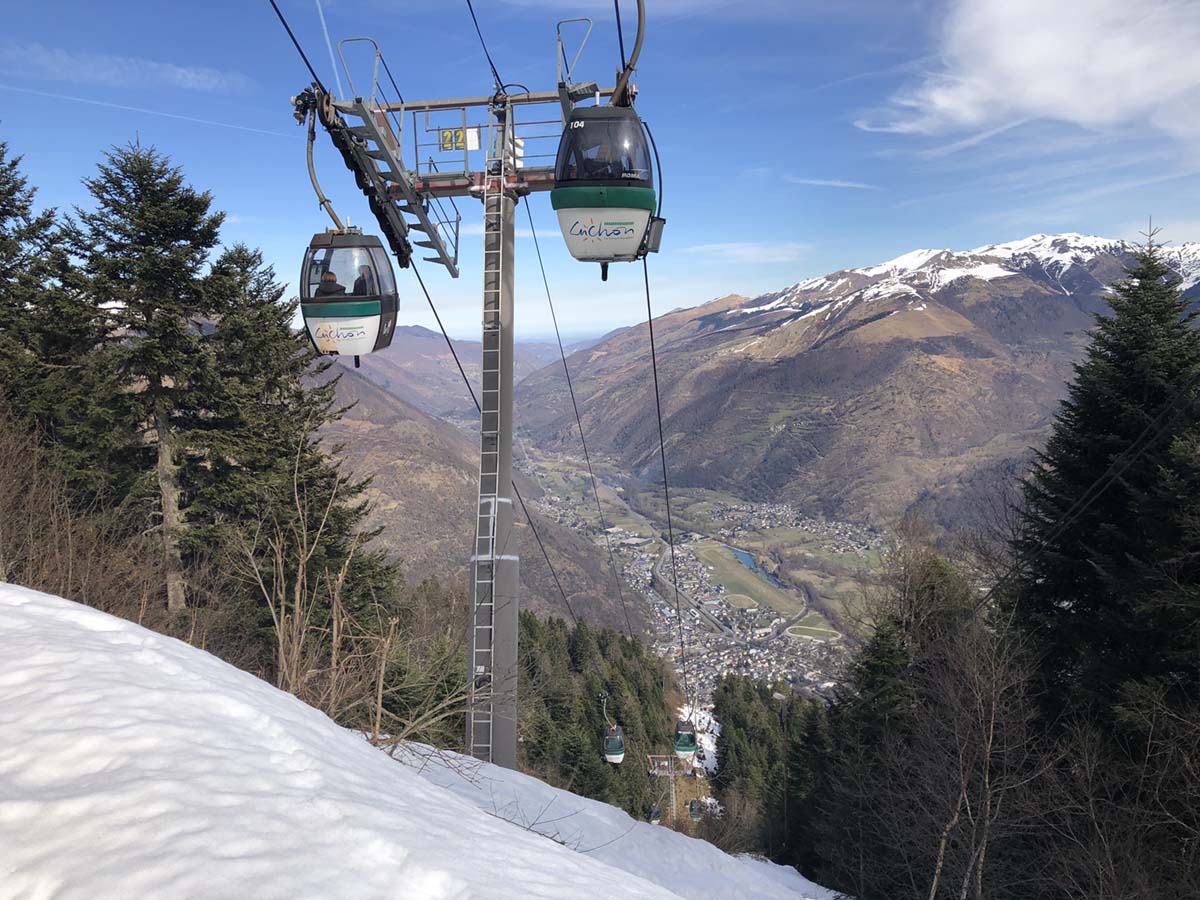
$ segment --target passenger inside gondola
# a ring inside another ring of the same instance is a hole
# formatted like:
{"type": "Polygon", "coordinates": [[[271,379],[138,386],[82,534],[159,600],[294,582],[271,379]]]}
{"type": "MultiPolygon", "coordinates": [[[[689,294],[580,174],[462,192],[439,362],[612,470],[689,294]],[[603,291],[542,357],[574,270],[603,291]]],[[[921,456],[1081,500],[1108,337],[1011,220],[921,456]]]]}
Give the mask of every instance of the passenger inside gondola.
{"type": "Polygon", "coordinates": [[[320,283],[314,292],[314,297],[324,297],[345,294],[345,287],[337,281],[335,273],[331,271],[327,271],[322,274],[320,283]]]}
{"type": "Polygon", "coordinates": [[[358,269],[359,274],[354,283],[353,290],[353,295],[364,296],[372,296],[378,293],[372,268],[368,265],[360,265],[358,269]]]}

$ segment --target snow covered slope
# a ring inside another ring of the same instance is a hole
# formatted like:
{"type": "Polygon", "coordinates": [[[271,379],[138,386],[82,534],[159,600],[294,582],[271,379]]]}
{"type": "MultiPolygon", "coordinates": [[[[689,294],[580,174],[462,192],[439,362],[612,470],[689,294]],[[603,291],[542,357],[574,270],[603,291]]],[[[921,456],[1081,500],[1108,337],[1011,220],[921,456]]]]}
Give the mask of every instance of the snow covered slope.
{"type": "MultiPolygon", "coordinates": [[[[670,888],[681,897],[708,900],[751,900],[757,898],[790,898],[794,900],[832,900],[834,893],[808,882],[796,870],[745,857],[732,857],[704,841],[633,819],[619,809],[551,787],[532,777],[451,754],[426,755],[416,747],[401,759],[419,770],[422,776],[479,808],[554,839],[588,856],[670,888]]],[[[636,764],[631,756],[625,764],[636,764]]]]}
{"type": "Polygon", "coordinates": [[[59,598],[0,583],[0,898],[99,898],[448,898],[669,898],[704,881],[708,897],[821,897],[791,870],[724,855],[711,846],[633,821],[619,810],[578,798],[517,774],[482,766],[473,786],[446,769],[421,777],[294,698],[188,645],[59,598]],[[513,802],[522,810],[540,810],[549,802],[563,814],[578,811],[556,829],[571,838],[565,846],[489,813],[513,802]],[[487,782],[496,807],[474,795],[487,782]]]}
{"type": "MultiPolygon", "coordinates": [[[[1137,246],[1126,241],[1070,233],[1038,234],[1006,243],[989,245],[965,251],[918,249],[877,265],[840,271],[821,277],[811,278],[726,311],[725,316],[743,316],[765,313],[800,313],[784,325],[824,312],[826,321],[855,303],[897,299],[912,302],[934,299],[950,288],[961,289],[967,280],[986,282],[1019,275],[1052,287],[1054,292],[1064,294],[1102,290],[1109,277],[1120,275],[1120,263],[1130,260],[1137,246]]],[[[1200,284],[1200,241],[1161,247],[1162,259],[1181,276],[1180,289],[1186,291],[1200,284]]]]}

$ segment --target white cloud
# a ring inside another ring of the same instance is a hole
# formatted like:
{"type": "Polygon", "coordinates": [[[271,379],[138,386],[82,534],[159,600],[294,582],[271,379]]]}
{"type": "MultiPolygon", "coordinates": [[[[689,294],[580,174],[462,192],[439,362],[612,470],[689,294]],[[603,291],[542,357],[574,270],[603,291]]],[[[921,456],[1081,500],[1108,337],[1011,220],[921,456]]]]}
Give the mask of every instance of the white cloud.
{"type": "Polygon", "coordinates": [[[1200,3],[1192,0],[956,0],[952,0],[941,38],[942,67],[925,75],[920,83],[893,96],[890,107],[876,118],[857,122],[862,129],[918,134],[935,134],[971,129],[988,136],[1006,123],[1033,118],[1057,119],[1096,130],[1133,122],[1147,122],[1180,141],[1200,143],[1200,68],[1194,55],[1200,42],[1200,3]]]}
{"type": "Polygon", "coordinates": [[[853,181],[807,178],[788,175],[785,179],[791,183],[799,185],[866,190],[882,190],[879,186],[853,181]]]}
{"type": "Polygon", "coordinates": [[[685,248],[684,253],[701,254],[723,261],[754,264],[795,262],[804,258],[811,249],[811,245],[798,242],[730,242],[695,245],[685,248]]]}
{"type": "Polygon", "coordinates": [[[251,85],[251,80],[243,74],[199,66],[185,66],[133,57],[86,53],[75,53],[37,43],[20,44],[10,40],[0,41],[0,71],[42,79],[111,87],[169,87],[202,92],[232,93],[244,90],[251,85]]]}

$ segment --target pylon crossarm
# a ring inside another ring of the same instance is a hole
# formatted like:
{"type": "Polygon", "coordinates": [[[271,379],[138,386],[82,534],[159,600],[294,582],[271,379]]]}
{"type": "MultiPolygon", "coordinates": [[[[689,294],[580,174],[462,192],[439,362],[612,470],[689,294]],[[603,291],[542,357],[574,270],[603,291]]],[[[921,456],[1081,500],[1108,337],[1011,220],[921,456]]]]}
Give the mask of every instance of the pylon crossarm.
{"type": "MultiPolygon", "coordinates": [[[[410,101],[379,104],[379,109],[388,112],[418,112],[451,110],[466,107],[491,107],[496,99],[496,94],[473,97],[410,101]]],[[[559,103],[560,97],[558,90],[535,92],[520,92],[505,95],[506,102],[512,106],[520,106],[544,103],[559,103]]],[[[597,88],[595,94],[602,98],[612,97],[616,87],[597,88]]]]}

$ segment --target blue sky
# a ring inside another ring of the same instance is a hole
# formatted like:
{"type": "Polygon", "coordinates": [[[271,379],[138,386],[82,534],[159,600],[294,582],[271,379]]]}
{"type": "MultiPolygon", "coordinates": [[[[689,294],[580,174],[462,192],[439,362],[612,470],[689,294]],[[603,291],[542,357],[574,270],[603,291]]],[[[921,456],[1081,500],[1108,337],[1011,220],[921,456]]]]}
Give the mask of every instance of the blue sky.
{"type": "MultiPolygon", "coordinates": [[[[733,293],[754,295],[839,268],[871,264],[918,247],[966,247],[1058,230],[1133,238],[1151,213],[1174,241],[1200,239],[1200,65],[1200,4],[1190,0],[824,0],[647,0],[650,24],[638,76],[640,113],[653,127],[664,160],[664,252],[650,260],[656,313],[733,293]]],[[[307,74],[266,0],[214,0],[205,4],[44,0],[10,15],[0,45],[0,138],[19,154],[43,204],[65,208],[88,201],[79,180],[92,173],[105,148],[137,138],[164,151],[229,214],[222,237],[260,247],[283,279],[293,281],[308,236],[327,225],[307,183],[302,132],[292,121],[288,97],[306,84],[307,74]]],[[[396,0],[322,0],[332,38],[369,34],[379,41],[406,96],[425,98],[490,94],[491,78],[462,0],[419,4],[396,0]]],[[[597,26],[579,67],[586,78],[609,82],[618,63],[612,6],[607,0],[475,0],[481,24],[502,77],[540,90],[554,87],[554,21],[570,15],[592,15],[597,26]]],[[[562,244],[545,194],[530,199],[564,333],[597,333],[645,317],[639,266],[615,266],[606,285],[595,266],[573,262],[562,244]]],[[[453,334],[470,337],[478,330],[479,239],[464,237],[459,280],[428,264],[425,277],[453,334]]],[[[547,334],[549,317],[526,226],[518,234],[518,323],[520,336],[547,334]]],[[[330,145],[320,143],[318,170],[339,211],[370,230],[370,213],[330,145]]],[[[280,2],[324,82],[335,83],[314,0],[280,2]]],[[[411,275],[400,272],[402,321],[433,326],[411,275]]],[[[479,204],[460,200],[466,222],[479,232],[479,204]]],[[[634,0],[622,0],[627,29],[632,36],[634,0]]]]}

